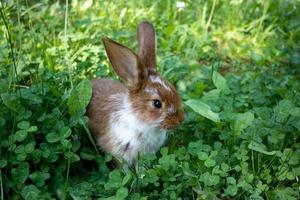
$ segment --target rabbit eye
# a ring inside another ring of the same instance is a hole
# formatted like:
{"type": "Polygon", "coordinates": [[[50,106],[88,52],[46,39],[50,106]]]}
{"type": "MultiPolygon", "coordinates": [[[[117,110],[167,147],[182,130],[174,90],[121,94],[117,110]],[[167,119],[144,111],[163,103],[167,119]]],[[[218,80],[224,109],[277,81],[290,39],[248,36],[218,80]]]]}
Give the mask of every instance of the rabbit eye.
{"type": "Polygon", "coordinates": [[[162,104],[160,100],[156,99],[154,99],[153,102],[153,106],[156,108],[161,108],[162,106],[162,104]]]}

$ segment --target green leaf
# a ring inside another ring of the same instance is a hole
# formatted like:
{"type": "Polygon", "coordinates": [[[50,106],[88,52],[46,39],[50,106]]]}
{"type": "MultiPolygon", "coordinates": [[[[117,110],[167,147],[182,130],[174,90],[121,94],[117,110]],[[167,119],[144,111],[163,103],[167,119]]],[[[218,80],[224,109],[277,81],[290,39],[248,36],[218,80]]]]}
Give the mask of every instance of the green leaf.
{"type": "Polygon", "coordinates": [[[17,131],[14,135],[14,139],[19,142],[20,142],[26,139],[26,138],[28,134],[26,130],[21,130],[17,131]]]}
{"type": "Polygon", "coordinates": [[[206,186],[210,186],[217,185],[219,183],[220,179],[220,177],[216,175],[211,175],[209,172],[205,172],[201,174],[200,177],[200,181],[204,183],[206,186]]]}
{"type": "Polygon", "coordinates": [[[51,132],[47,134],[46,138],[47,142],[51,143],[55,143],[59,141],[60,139],[59,135],[58,134],[54,132],[51,132]]]}
{"type": "Polygon", "coordinates": [[[184,102],[184,103],[197,113],[204,117],[205,117],[215,122],[220,122],[219,114],[212,111],[209,105],[206,104],[200,100],[197,100],[191,99],[184,102]]]}
{"type": "Polygon", "coordinates": [[[221,169],[220,171],[220,167],[218,165],[214,167],[212,171],[212,174],[222,174],[223,173],[221,169]]]}
{"type": "Polygon", "coordinates": [[[41,158],[43,153],[40,149],[35,149],[31,154],[32,159],[33,157],[33,162],[36,163],[39,161],[40,161],[41,158]]]}
{"type": "Polygon", "coordinates": [[[300,167],[297,167],[292,169],[294,173],[296,176],[300,176],[300,167]]]}
{"type": "Polygon", "coordinates": [[[236,118],[234,124],[234,130],[235,134],[239,136],[244,129],[251,125],[254,119],[254,114],[250,112],[245,112],[247,113],[240,113],[236,114],[236,118]]]}
{"type": "Polygon", "coordinates": [[[227,172],[229,171],[229,165],[225,163],[222,163],[221,166],[222,171],[227,172]]]}
{"type": "Polygon", "coordinates": [[[24,152],[28,154],[33,152],[34,150],[34,144],[32,143],[30,143],[24,146],[26,147],[23,149],[26,151],[24,152]]]}
{"type": "Polygon", "coordinates": [[[80,157],[84,160],[94,160],[96,157],[95,153],[91,150],[89,149],[84,149],[86,148],[82,149],[80,153],[80,157]]]}
{"type": "Polygon", "coordinates": [[[266,155],[275,155],[277,151],[267,151],[267,149],[265,145],[261,143],[259,143],[255,141],[250,141],[250,142],[248,146],[249,149],[262,153],[266,155]]]}
{"type": "Polygon", "coordinates": [[[17,160],[19,161],[23,161],[26,160],[27,156],[28,155],[24,152],[21,153],[20,152],[17,156],[17,160]]]}
{"type": "MultiPolygon", "coordinates": [[[[289,100],[283,99],[285,100],[281,100],[278,105],[274,107],[274,113],[275,117],[278,122],[284,122],[290,114],[291,110],[293,110],[294,107],[292,102],[289,100]]],[[[292,112],[294,115],[296,114],[292,112]]]]}
{"type": "Polygon", "coordinates": [[[188,145],[188,153],[190,153],[192,155],[198,156],[199,152],[202,152],[203,148],[203,146],[202,142],[198,140],[199,141],[194,142],[190,142],[188,145]]]}
{"type": "Polygon", "coordinates": [[[157,183],[157,182],[159,179],[157,170],[151,169],[149,169],[146,173],[145,177],[143,177],[143,182],[148,183],[157,183]]]}
{"type": "Polygon", "coordinates": [[[166,147],[162,147],[160,150],[160,152],[162,156],[166,156],[168,153],[168,148],[166,147]]]}
{"type": "Polygon", "coordinates": [[[290,114],[295,117],[299,117],[300,115],[300,107],[294,107],[291,111],[290,109],[290,114]]]}
{"type": "Polygon", "coordinates": [[[290,187],[288,187],[280,188],[282,187],[278,188],[272,192],[273,196],[272,194],[271,199],[278,200],[297,200],[299,197],[299,190],[295,190],[290,187]]]}
{"type": "Polygon", "coordinates": [[[211,90],[204,94],[201,99],[202,100],[205,102],[207,102],[214,101],[218,99],[220,95],[220,90],[218,89],[213,89],[215,90],[211,90]]]}
{"type": "Polygon", "coordinates": [[[60,138],[64,139],[70,136],[71,134],[71,129],[68,127],[66,126],[62,128],[59,134],[60,138]]]}
{"type": "Polygon", "coordinates": [[[75,153],[73,153],[71,158],[71,162],[75,162],[80,161],[80,157],[75,153]]]}
{"type": "Polygon", "coordinates": [[[17,146],[14,151],[16,154],[24,153],[25,149],[24,145],[22,144],[18,146],[17,146]]]}
{"type": "Polygon", "coordinates": [[[2,93],[8,91],[9,85],[7,82],[9,82],[5,79],[0,79],[0,93],[2,93]]]}
{"type": "Polygon", "coordinates": [[[39,195],[40,191],[35,185],[27,185],[29,186],[25,186],[22,190],[21,193],[22,197],[26,200],[34,200],[39,199],[39,195]]]}
{"type": "Polygon", "coordinates": [[[90,81],[86,79],[84,79],[73,89],[68,99],[67,106],[68,104],[69,113],[73,116],[80,116],[84,114],[85,114],[86,108],[90,100],[92,93],[92,85],[90,81]]]}
{"type": "MultiPolygon", "coordinates": [[[[89,198],[95,194],[96,190],[95,185],[91,183],[84,181],[80,182],[82,183],[76,184],[76,185],[69,188],[70,194],[73,200],[90,200],[95,199],[104,200],[101,198],[89,198]]],[[[57,198],[60,199],[69,199],[67,198],[57,198]]],[[[110,198],[105,198],[105,200],[107,200],[110,198]]],[[[62,190],[64,190],[64,187],[62,187],[62,190]]]]}
{"type": "Polygon", "coordinates": [[[37,126],[32,126],[28,128],[27,131],[28,132],[34,132],[38,130],[37,126]]]}
{"type": "Polygon", "coordinates": [[[0,160],[0,169],[5,167],[7,165],[7,161],[5,160],[0,160]]]}
{"type": "Polygon", "coordinates": [[[214,160],[210,158],[206,159],[208,160],[205,160],[204,165],[207,167],[212,167],[216,165],[216,164],[215,160],[214,160]]]}
{"type": "Polygon", "coordinates": [[[294,180],[295,178],[295,174],[292,172],[287,172],[286,174],[286,178],[289,180],[294,180]]]}
{"type": "Polygon", "coordinates": [[[120,187],[122,186],[122,182],[123,180],[121,176],[121,174],[119,170],[114,170],[109,173],[109,180],[104,186],[105,190],[115,189],[120,187]]]}
{"type": "Polygon", "coordinates": [[[18,111],[17,115],[18,114],[16,118],[18,122],[19,121],[24,119],[28,119],[32,116],[32,112],[31,111],[24,108],[22,108],[19,110],[18,111]]]}
{"type": "Polygon", "coordinates": [[[269,142],[274,144],[278,144],[283,141],[283,140],[285,136],[285,134],[284,134],[279,131],[273,130],[275,131],[270,132],[268,136],[268,140],[269,142]]]}
{"type": "Polygon", "coordinates": [[[225,194],[228,194],[230,196],[235,196],[236,195],[238,191],[238,187],[235,185],[228,185],[226,189],[225,190],[225,194]]]}
{"type": "Polygon", "coordinates": [[[80,160],[80,158],[76,153],[72,152],[67,152],[63,154],[66,156],[66,159],[70,159],[71,162],[75,162],[80,160]]]}
{"type": "Polygon", "coordinates": [[[122,183],[123,187],[125,185],[132,179],[133,175],[131,171],[128,171],[125,177],[123,178],[122,183]]]}
{"type": "Polygon", "coordinates": [[[236,185],[236,180],[232,177],[227,177],[226,179],[228,184],[231,184],[236,185]]]}
{"type": "Polygon", "coordinates": [[[105,162],[110,162],[112,159],[112,155],[110,153],[106,153],[104,158],[105,162]]]}
{"type": "Polygon", "coordinates": [[[36,185],[40,187],[44,185],[45,184],[45,180],[49,179],[50,178],[50,174],[48,173],[37,171],[33,172],[33,173],[29,175],[29,177],[36,185]]]}
{"type": "Polygon", "coordinates": [[[289,156],[289,159],[288,164],[291,165],[297,165],[299,163],[300,159],[300,151],[298,148],[297,150],[293,152],[291,156],[289,156]]]}
{"type": "Polygon", "coordinates": [[[26,181],[29,175],[29,164],[26,162],[19,162],[18,166],[16,167],[18,168],[13,168],[11,171],[12,176],[13,180],[16,184],[20,186],[21,185],[26,181]]]}
{"type": "Polygon", "coordinates": [[[205,152],[199,152],[198,156],[199,160],[204,160],[208,159],[208,154],[205,152]]]}
{"type": "Polygon", "coordinates": [[[226,94],[230,93],[230,89],[228,88],[226,79],[220,74],[216,71],[213,71],[212,78],[214,84],[216,88],[220,90],[226,94]]]}
{"type": "Polygon", "coordinates": [[[124,187],[122,187],[118,189],[116,195],[115,199],[118,200],[122,200],[126,199],[126,198],[128,195],[128,189],[124,187]]]}
{"type": "Polygon", "coordinates": [[[165,171],[169,171],[169,170],[177,165],[176,158],[175,160],[175,155],[173,154],[168,155],[164,156],[159,159],[159,163],[161,166],[165,171]]]}
{"type": "Polygon", "coordinates": [[[31,92],[33,91],[27,90],[23,90],[21,93],[21,97],[24,99],[29,100],[29,103],[32,104],[41,104],[43,101],[41,97],[33,93],[31,92]]]}
{"type": "Polygon", "coordinates": [[[10,109],[16,111],[18,110],[19,106],[19,98],[16,94],[6,93],[2,93],[1,96],[3,102],[5,106],[6,106],[10,109]]]}
{"type": "Polygon", "coordinates": [[[22,121],[18,123],[17,126],[19,128],[23,130],[25,130],[29,128],[30,127],[30,123],[27,121],[22,121]]]}
{"type": "Polygon", "coordinates": [[[67,139],[60,139],[60,143],[66,148],[70,148],[72,146],[71,142],[67,139]]]}

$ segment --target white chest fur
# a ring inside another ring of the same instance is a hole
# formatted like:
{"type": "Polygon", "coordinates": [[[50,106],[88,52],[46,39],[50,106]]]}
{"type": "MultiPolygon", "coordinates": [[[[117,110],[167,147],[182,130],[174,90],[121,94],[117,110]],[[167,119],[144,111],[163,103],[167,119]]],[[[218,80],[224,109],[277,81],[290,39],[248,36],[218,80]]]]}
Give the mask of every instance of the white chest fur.
{"type": "Polygon", "coordinates": [[[159,128],[159,124],[148,124],[139,120],[136,116],[132,109],[127,96],[123,100],[122,104],[116,113],[112,113],[110,120],[111,124],[110,131],[110,141],[112,145],[113,149],[111,153],[117,157],[121,157],[129,163],[132,163],[133,160],[137,158],[138,154],[152,154],[156,153],[166,140],[166,131],[159,128]]]}

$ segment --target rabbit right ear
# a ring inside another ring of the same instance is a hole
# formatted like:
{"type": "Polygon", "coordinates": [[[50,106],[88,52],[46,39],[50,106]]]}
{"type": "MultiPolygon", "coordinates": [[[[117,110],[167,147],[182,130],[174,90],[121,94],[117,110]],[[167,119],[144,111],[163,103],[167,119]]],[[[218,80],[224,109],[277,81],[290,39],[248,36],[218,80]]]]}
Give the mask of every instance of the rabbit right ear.
{"type": "Polygon", "coordinates": [[[138,30],[138,34],[139,52],[139,56],[143,65],[151,71],[156,71],[156,37],[155,30],[152,24],[146,21],[139,23],[138,30]]]}
{"type": "Polygon", "coordinates": [[[138,84],[144,79],[145,75],[144,76],[144,71],[140,63],[137,55],[130,49],[108,38],[104,38],[103,41],[105,48],[106,52],[115,72],[124,80],[129,87],[134,87],[141,84],[138,84]]]}

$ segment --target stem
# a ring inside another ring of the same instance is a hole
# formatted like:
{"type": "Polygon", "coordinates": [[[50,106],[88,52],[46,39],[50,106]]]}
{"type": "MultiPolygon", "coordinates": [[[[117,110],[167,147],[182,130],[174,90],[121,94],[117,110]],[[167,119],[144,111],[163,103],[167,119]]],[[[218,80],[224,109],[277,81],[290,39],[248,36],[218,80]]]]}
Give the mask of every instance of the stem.
{"type": "Polygon", "coordinates": [[[80,121],[80,122],[84,128],[89,138],[89,139],[93,145],[97,154],[98,156],[99,154],[98,149],[94,141],[91,133],[82,120],[81,118],[80,121]]]}
{"type": "Polygon", "coordinates": [[[16,81],[19,82],[18,80],[17,73],[17,69],[15,55],[13,47],[13,43],[12,43],[10,30],[8,25],[4,9],[2,5],[3,4],[5,3],[2,2],[0,10],[1,17],[4,23],[7,33],[7,37],[10,48],[10,49],[12,56],[14,70],[16,81]]]}
{"type": "Polygon", "coordinates": [[[2,171],[0,168],[0,188],[1,192],[0,190],[1,196],[1,200],[4,200],[4,197],[3,194],[4,196],[3,192],[3,188],[2,175],[2,171]]]}
{"type": "MultiPolygon", "coordinates": [[[[31,17],[28,11],[28,20],[29,18],[28,23],[28,27],[30,27],[31,29],[32,25],[31,17]]],[[[29,9],[29,8],[28,0],[25,0],[26,4],[26,8],[29,9]]],[[[33,7],[30,8],[31,10],[32,8],[33,7]]]]}
{"type": "Polygon", "coordinates": [[[218,0],[214,0],[213,3],[212,8],[210,13],[209,18],[206,25],[206,32],[207,32],[209,27],[212,20],[213,15],[214,13],[216,2],[218,0]]]}
{"type": "Polygon", "coordinates": [[[20,37],[20,27],[21,27],[20,23],[21,25],[20,20],[20,12],[19,5],[20,7],[19,2],[19,0],[17,0],[17,13],[18,27],[19,28],[18,31],[19,46],[18,53],[19,51],[18,57],[18,61],[19,63],[19,58],[21,53],[20,50],[22,49],[21,45],[22,47],[21,38],[23,37],[20,37]]]}
{"type": "MultiPolygon", "coordinates": [[[[2,169],[0,169],[0,190],[1,200],[4,200],[3,186],[2,173],[2,169]]],[[[2,147],[0,147],[0,158],[2,154],[2,147]]],[[[0,141],[2,141],[2,135],[0,135],[0,141]]]]}
{"type": "Polygon", "coordinates": [[[71,154],[71,149],[69,146],[69,150],[68,153],[69,153],[67,165],[67,173],[65,185],[64,190],[65,193],[66,191],[66,190],[69,178],[70,168],[71,159],[70,152],[71,154]]]}
{"type": "Polygon", "coordinates": [[[254,153],[252,149],[251,150],[251,157],[252,165],[252,169],[255,176],[255,168],[254,157],[254,153]]]}
{"type": "Polygon", "coordinates": [[[202,13],[201,24],[202,27],[207,26],[205,25],[205,21],[207,10],[207,2],[205,2],[202,13]]]}
{"type": "Polygon", "coordinates": [[[69,80],[71,85],[71,89],[70,92],[72,91],[73,87],[72,77],[71,72],[71,65],[69,57],[68,47],[67,40],[68,40],[67,35],[67,31],[68,15],[68,0],[66,0],[65,11],[64,29],[64,42],[65,58],[64,56],[65,62],[68,68],[69,80]]]}
{"type": "Polygon", "coordinates": [[[256,34],[255,33],[255,37],[256,39],[259,33],[262,28],[263,23],[266,17],[266,14],[268,10],[269,6],[269,1],[265,1],[264,7],[263,9],[263,13],[259,21],[259,23],[256,34]]]}
{"type": "MultiPolygon", "coordinates": [[[[254,156],[254,152],[252,148],[251,151],[251,157],[252,169],[255,177],[256,172],[255,174],[255,169],[254,156]]],[[[252,134],[252,136],[251,140],[254,141],[254,134],[252,134]]]]}
{"type": "MultiPolygon", "coordinates": [[[[65,3],[65,12],[64,29],[64,49],[65,53],[64,60],[67,66],[68,70],[69,80],[71,87],[69,91],[70,92],[69,95],[73,89],[73,84],[72,80],[71,67],[70,58],[68,48],[67,27],[68,29],[68,0],[66,0],[65,3]]],[[[70,157],[68,160],[67,171],[67,175],[65,185],[65,192],[66,190],[69,177],[70,165],[70,157]]],[[[93,140],[92,139],[91,133],[89,132],[85,126],[86,125],[83,125],[88,134],[89,139],[93,142],[92,143],[96,150],[97,150],[96,146],[93,140]]],[[[96,151],[97,153],[99,152],[97,151],[96,151]]],[[[69,151],[70,153],[70,148],[69,151]]],[[[82,124],[84,124],[83,122],[82,124]]]]}

